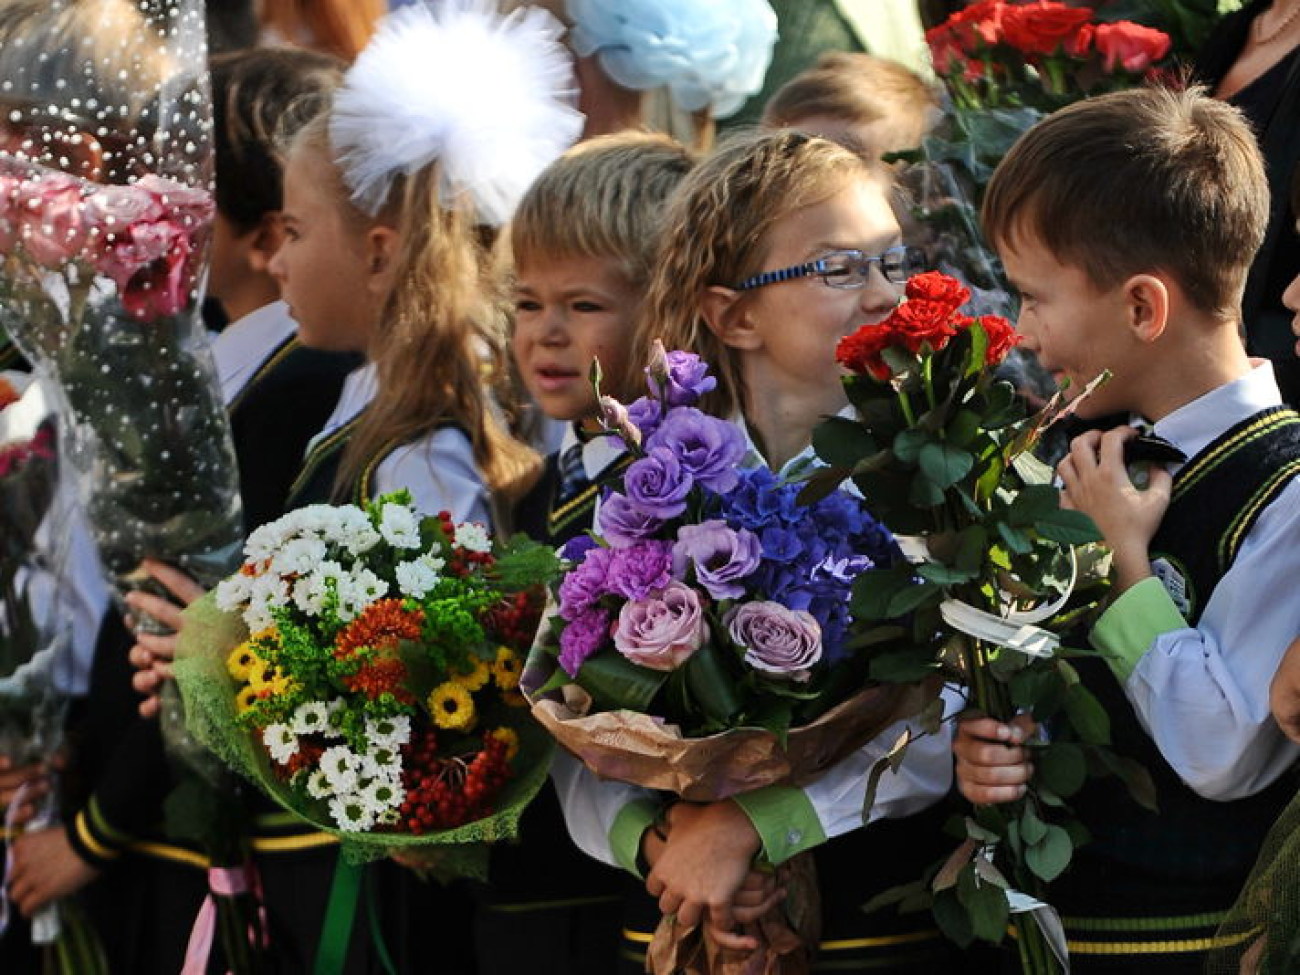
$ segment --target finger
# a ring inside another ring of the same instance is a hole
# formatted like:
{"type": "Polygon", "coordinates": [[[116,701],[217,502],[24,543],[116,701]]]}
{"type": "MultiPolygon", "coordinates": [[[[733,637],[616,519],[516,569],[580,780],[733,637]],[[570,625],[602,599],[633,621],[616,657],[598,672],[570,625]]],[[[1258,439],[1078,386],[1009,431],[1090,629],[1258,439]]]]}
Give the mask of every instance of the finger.
{"type": "Polygon", "coordinates": [[[990,788],[986,787],[969,787],[959,781],[959,790],[966,799],[975,805],[994,805],[1014,802],[1024,797],[1028,788],[1024,786],[990,788]]]}
{"type": "Polygon", "coordinates": [[[689,901],[683,901],[675,912],[679,924],[686,927],[698,926],[704,915],[703,905],[697,902],[689,901]]]}
{"type": "Polygon", "coordinates": [[[1138,435],[1138,431],[1132,427],[1124,426],[1107,432],[1102,438],[1098,452],[1098,463],[1101,468],[1117,476],[1122,475],[1127,483],[1126,463],[1124,457],[1124,447],[1127,441],[1138,435]]]}
{"type": "Polygon", "coordinates": [[[146,558],[142,564],[147,572],[185,605],[189,605],[204,595],[206,590],[184,572],[174,567],[155,560],[146,558]]]}
{"type": "Polygon", "coordinates": [[[977,717],[962,718],[958,725],[958,737],[967,740],[979,740],[989,742],[1009,742],[1017,744],[1023,740],[1024,730],[1023,724],[1005,723],[994,718],[981,716],[977,717]]]}
{"type": "Polygon", "coordinates": [[[175,655],[178,638],[173,634],[152,634],[142,633],[137,635],[137,644],[149,652],[155,658],[172,659],[175,655]]]}
{"type": "Polygon", "coordinates": [[[968,783],[981,786],[1009,786],[1027,783],[1032,779],[1034,769],[1032,763],[1024,762],[1009,765],[985,764],[972,763],[959,758],[956,767],[956,773],[968,783]]]}
{"type": "MultiPolygon", "coordinates": [[[[149,617],[161,624],[174,630],[180,628],[182,609],[169,600],[154,594],[136,590],[125,595],[126,603],[138,614],[149,617]]],[[[147,634],[137,634],[138,641],[147,634]]]]}
{"type": "Polygon", "coordinates": [[[736,922],[742,924],[751,923],[766,915],[783,901],[786,895],[785,889],[778,887],[771,892],[759,903],[747,906],[733,905],[733,914],[736,922]]]}
{"type": "Polygon", "coordinates": [[[1171,493],[1173,476],[1168,470],[1160,466],[1153,466],[1149,472],[1146,494],[1150,496],[1154,493],[1164,497],[1169,497],[1171,493]]]}
{"type": "Polygon", "coordinates": [[[155,718],[159,713],[161,706],[159,699],[151,696],[146,698],[138,705],[137,710],[141,717],[148,719],[155,718]]]}
{"type": "Polygon", "coordinates": [[[709,931],[714,941],[721,947],[732,951],[743,952],[752,952],[758,949],[758,939],[753,935],[747,934],[718,926],[710,922],[709,931]]]}
{"type": "Polygon", "coordinates": [[[151,671],[163,682],[173,679],[174,674],[173,663],[164,661],[156,661],[151,671]]]}
{"type": "Polygon", "coordinates": [[[666,889],[666,884],[657,874],[652,871],[647,878],[645,886],[648,894],[655,899],[659,899],[666,889]]]}
{"type": "Polygon", "coordinates": [[[661,912],[665,915],[674,915],[678,913],[678,908],[682,905],[683,899],[680,895],[670,890],[665,890],[660,896],[658,901],[661,912]]]}
{"type": "Polygon", "coordinates": [[[1086,457],[1090,459],[1095,458],[1098,448],[1103,436],[1103,431],[1092,429],[1081,433],[1072,439],[1069,450],[1071,455],[1086,457]]]}
{"type": "Polygon", "coordinates": [[[128,661],[138,670],[144,670],[148,669],[152,666],[154,659],[153,654],[140,643],[135,643],[128,652],[128,661]]]}
{"type": "Polygon", "coordinates": [[[132,686],[135,691],[143,695],[150,695],[157,692],[162,682],[160,677],[152,670],[135,671],[131,679],[132,686]]]}

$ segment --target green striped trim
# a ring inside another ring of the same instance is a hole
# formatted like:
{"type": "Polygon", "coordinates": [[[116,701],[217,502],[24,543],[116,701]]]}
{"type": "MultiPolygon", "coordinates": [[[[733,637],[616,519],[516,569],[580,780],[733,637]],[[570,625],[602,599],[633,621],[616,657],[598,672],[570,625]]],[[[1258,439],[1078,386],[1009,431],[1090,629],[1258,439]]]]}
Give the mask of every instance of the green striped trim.
{"type": "Polygon", "coordinates": [[[298,474],[289,490],[288,497],[291,503],[304,490],[321,465],[346,445],[347,441],[355,431],[364,415],[363,411],[316,444],[308,453],[298,474]]]}
{"type": "Polygon", "coordinates": [[[374,500],[373,480],[375,472],[380,464],[392,453],[406,442],[403,438],[392,438],[384,444],[383,448],[372,458],[365,465],[358,480],[354,501],[359,506],[364,506],[374,500]]]}
{"type": "Polygon", "coordinates": [[[1268,506],[1300,470],[1300,457],[1289,462],[1273,473],[1256,492],[1247,504],[1230,523],[1219,543],[1218,550],[1219,565],[1231,565],[1240,547],[1262,510],[1268,506]]]}
{"type": "Polygon", "coordinates": [[[1227,915],[1225,910],[1180,916],[1158,917],[1063,917],[1062,922],[1067,930],[1082,932],[1167,932],[1201,928],[1217,929],[1227,915]]]}
{"type": "Polygon", "coordinates": [[[547,530],[550,536],[554,537],[562,532],[575,521],[592,510],[601,489],[610,479],[623,473],[633,460],[631,454],[625,454],[608,467],[594,481],[572,498],[548,513],[547,530]]]}
{"type": "Polygon", "coordinates": [[[227,406],[227,412],[232,413],[240,406],[247,395],[256,385],[281,364],[284,360],[302,345],[295,334],[288,337],[267,357],[227,406]]]}

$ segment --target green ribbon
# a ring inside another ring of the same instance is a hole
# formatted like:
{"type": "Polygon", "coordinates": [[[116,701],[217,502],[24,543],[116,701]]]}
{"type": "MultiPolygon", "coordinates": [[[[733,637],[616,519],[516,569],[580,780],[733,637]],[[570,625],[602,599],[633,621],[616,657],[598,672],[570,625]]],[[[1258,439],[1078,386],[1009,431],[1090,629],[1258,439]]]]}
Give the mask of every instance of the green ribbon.
{"type": "Polygon", "coordinates": [[[373,885],[364,882],[367,875],[364,864],[349,863],[341,854],[337,861],[313,969],[314,975],[338,975],[344,970],[357,908],[364,883],[370,932],[375,953],[384,971],[390,975],[398,975],[390,956],[383,936],[373,885]]]}

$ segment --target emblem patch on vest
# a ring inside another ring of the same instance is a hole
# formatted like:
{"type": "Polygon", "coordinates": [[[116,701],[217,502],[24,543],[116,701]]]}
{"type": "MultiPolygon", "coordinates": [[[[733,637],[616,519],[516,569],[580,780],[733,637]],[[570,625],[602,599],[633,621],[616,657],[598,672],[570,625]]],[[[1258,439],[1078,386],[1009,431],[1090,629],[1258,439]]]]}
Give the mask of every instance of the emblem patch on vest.
{"type": "Polygon", "coordinates": [[[1153,574],[1159,580],[1182,615],[1190,620],[1193,606],[1193,596],[1190,585],[1182,571],[1168,557],[1161,557],[1149,563],[1153,574]]]}

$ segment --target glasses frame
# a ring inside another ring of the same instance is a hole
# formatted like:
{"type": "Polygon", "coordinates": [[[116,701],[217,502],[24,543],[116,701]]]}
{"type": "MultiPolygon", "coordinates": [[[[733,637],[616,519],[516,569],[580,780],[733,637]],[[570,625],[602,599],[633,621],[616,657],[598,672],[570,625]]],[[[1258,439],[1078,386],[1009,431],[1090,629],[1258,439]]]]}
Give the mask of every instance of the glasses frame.
{"type": "Polygon", "coordinates": [[[737,291],[749,290],[780,282],[816,275],[821,276],[824,284],[838,290],[857,290],[866,287],[869,274],[851,283],[835,283],[829,279],[828,261],[845,255],[862,265],[878,267],[888,282],[902,285],[914,273],[925,267],[924,253],[920,248],[906,245],[896,245],[876,255],[869,255],[859,249],[848,249],[833,251],[816,260],[781,269],[758,273],[732,287],[737,291]]]}

